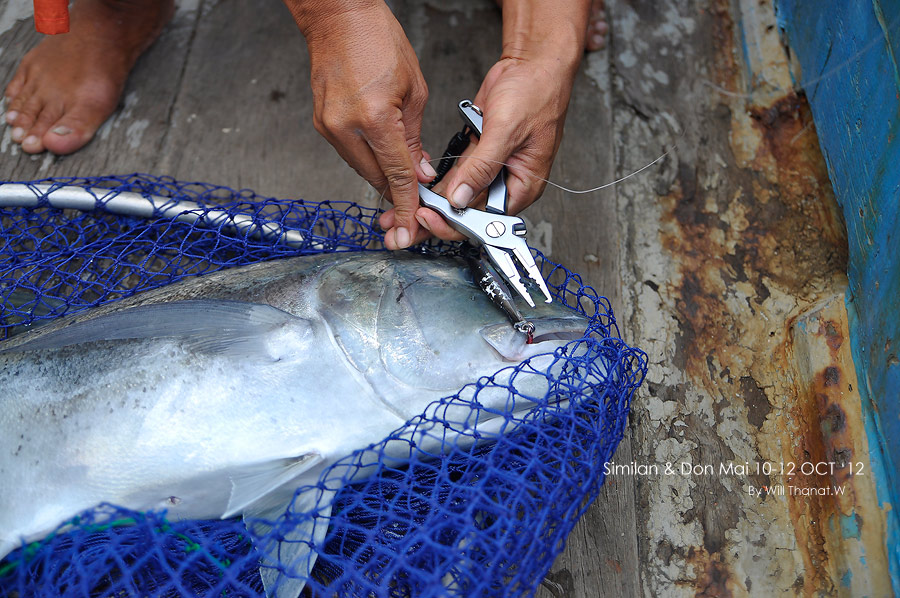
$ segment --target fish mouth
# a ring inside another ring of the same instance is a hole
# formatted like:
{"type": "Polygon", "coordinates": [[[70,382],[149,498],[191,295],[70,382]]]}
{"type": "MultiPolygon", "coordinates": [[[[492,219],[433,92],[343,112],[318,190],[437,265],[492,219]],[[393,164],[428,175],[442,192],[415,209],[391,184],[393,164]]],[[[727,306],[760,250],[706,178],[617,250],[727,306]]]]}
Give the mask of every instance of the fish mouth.
{"type": "Polygon", "coordinates": [[[531,321],[535,327],[532,340],[533,344],[538,344],[543,342],[560,341],[572,341],[584,338],[589,323],[585,318],[573,316],[572,317],[539,318],[531,321]]]}
{"type": "Polygon", "coordinates": [[[538,344],[551,341],[573,341],[582,339],[584,336],[584,330],[578,331],[554,331],[541,334],[537,334],[533,336],[531,344],[538,344]]]}
{"type": "Polygon", "coordinates": [[[585,338],[588,321],[582,317],[569,317],[567,318],[544,318],[532,320],[535,328],[530,344],[526,334],[518,331],[509,323],[497,324],[486,326],[479,331],[483,338],[504,361],[518,363],[536,354],[549,352],[572,341],[576,341],[585,338]]]}

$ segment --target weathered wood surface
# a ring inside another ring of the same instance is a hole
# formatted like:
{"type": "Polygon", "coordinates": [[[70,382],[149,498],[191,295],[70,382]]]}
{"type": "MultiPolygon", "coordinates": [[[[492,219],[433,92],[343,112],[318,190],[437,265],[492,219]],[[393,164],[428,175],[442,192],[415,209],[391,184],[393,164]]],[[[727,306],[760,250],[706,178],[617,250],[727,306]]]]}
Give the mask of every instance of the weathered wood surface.
{"type": "MultiPolygon", "coordinates": [[[[26,156],[10,141],[8,127],[4,127],[0,155],[0,180],[24,180],[51,176],[119,174],[141,172],[253,189],[265,195],[313,199],[348,199],[374,205],[378,197],[339,157],[313,129],[306,47],[284,7],[278,1],[196,0],[182,6],[164,35],[139,62],[128,83],[123,106],[89,146],[70,157],[26,156]]],[[[474,96],[485,73],[500,55],[500,11],[493,2],[395,0],[392,7],[408,33],[429,84],[430,96],[422,138],[431,154],[440,155],[447,140],[460,125],[455,105],[461,98],[474,96]]],[[[633,479],[622,479],[611,482],[577,527],[550,577],[550,595],[591,596],[601,593],[637,595],[638,588],[633,479]]],[[[618,238],[611,190],[574,197],[550,186],[541,201],[525,214],[531,225],[530,240],[557,260],[572,266],[618,306],[618,238]]],[[[575,188],[588,188],[611,180],[613,171],[611,101],[606,52],[591,56],[579,76],[563,142],[551,179],[575,188]]],[[[0,34],[0,77],[7,82],[23,54],[40,40],[27,19],[0,34]]],[[[0,14],[12,5],[26,0],[0,0],[0,14]]],[[[619,454],[631,454],[626,441],[619,454]]]]}
{"type": "Polygon", "coordinates": [[[612,4],[615,148],[620,175],[634,170],[665,149],[674,147],[660,168],[616,186],[617,214],[623,234],[620,262],[625,326],[651,358],[647,386],[633,405],[633,451],[637,463],[659,466],[659,472],[636,476],[640,567],[643,596],[890,595],[879,512],[870,475],[850,477],[845,456],[866,460],[858,399],[844,336],[846,316],[814,317],[823,304],[842,306],[846,282],[847,243],[806,102],[792,91],[786,56],[779,43],[772,6],[764,1],[632,0],[612,4]],[[836,462],[834,475],[778,475],[778,463],[810,464],[836,462]],[[842,487],[847,495],[791,496],[791,487],[805,491],[842,487]],[[840,532],[846,516],[852,523],[865,518],[864,531],[840,532]],[[861,546],[872,558],[862,567],[850,565],[861,546]],[[723,473],[720,466],[751,464],[749,473],[723,473]],[[775,464],[774,473],[755,473],[757,463],[775,464]],[[787,489],[787,495],[767,494],[769,487],[787,489]],[[674,476],[664,472],[666,462],[675,466],[674,476]],[[809,349],[828,344],[832,352],[809,349]],[[680,475],[682,463],[693,472],[680,475]]]}
{"type": "MultiPolygon", "coordinates": [[[[826,457],[819,421],[823,415],[807,382],[817,363],[796,364],[790,324],[818,303],[843,293],[846,246],[805,103],[777,85],[765,99],[741,97],[750,86],[736,48],[740,25],[765,35],[767,26],[755,21],[737,23],[749,3],[718,0],[606,0],[611,20],[611,48],[586,57],[570,108],[565,137],[551,179],[577,190],[594,187],[635,171],[675,146],[661,164],[602,192],[574,196],[551,187],[524,215],[532,224],[529,239],[612,298],[625,339],[648,351],[652,365],[647,383],[635,400],[630,429],[615,456],[617,463],[713,465],[826,457]]],[[[128,85],[124,106],[88,147],[71,157],[24,156],[4,133],[0,142],[0,178],[18,180],[49,176],[118,174],[138,171],[249,188],[272,196],[354,200],[374,204],[377,197],[313,130],[306,49],[287,12],[277,0],[198,0],[180,10],[175,21],[139,64],[128,85]]],[[[752,498],[746,488],[778,481],[749,476],[613,475],[570,537],[538,595],[544,598],[611,596],[848,595],[834,541],[819,531],[836,508],[825,499],[752,498]]],[[[455,103],[473,95],[500,50],[499,10],[488,0],[395,0],[392,5],[416,49],[431,91],[422,140],[435,156],[459,125],[455,103]]],[[[27,20],[0,34],[0,77],[8,79],[22,54],[38,40],[27,20]]],[[[25,0],[0,0],[0,14],[13,3],[25,0]]],[[[881,586],[865,585],[875,597],[881,586]]]]}

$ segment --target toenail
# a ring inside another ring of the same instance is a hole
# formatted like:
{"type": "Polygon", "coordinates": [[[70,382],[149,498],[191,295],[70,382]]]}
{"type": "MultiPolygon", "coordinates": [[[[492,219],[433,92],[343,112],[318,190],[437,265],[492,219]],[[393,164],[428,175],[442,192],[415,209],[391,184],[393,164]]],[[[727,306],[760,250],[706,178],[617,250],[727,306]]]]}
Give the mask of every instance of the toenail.
{"type": "Polygon", "coordinates": [[[65,126],[58,126],[50,131],[55,134],[60,136],[64,136],[73,133],[71,129],[65,126]]]}
{"type": "Polygon", "coordinates": [[[592,39],[593,44],[598,45],[598,46],[604,42],[604,37],[601,35],[594,35],[593,34],[592,39]]]}
{"type": "Polygon", "coordinates": [[[31,135],[27,137],[26,137],[22,143],[23,146],[33,146],[38,144],[39,140],[37,136],[31,135]]]}
{"type": "Polygon", "coordinates": [[[19,113],[17,111],[13,110],[14,111],[8,111],[5,116],[5,119],[8,124],[12,124],[16,119],[17,118],[19,113]]]}
{"type": "Polygon", "coordinates": [[[26,133],[24,129],[20,127],[14,127],[11,132],[11,137],[13,141],[18,143],[22,141],[26,133]]]}

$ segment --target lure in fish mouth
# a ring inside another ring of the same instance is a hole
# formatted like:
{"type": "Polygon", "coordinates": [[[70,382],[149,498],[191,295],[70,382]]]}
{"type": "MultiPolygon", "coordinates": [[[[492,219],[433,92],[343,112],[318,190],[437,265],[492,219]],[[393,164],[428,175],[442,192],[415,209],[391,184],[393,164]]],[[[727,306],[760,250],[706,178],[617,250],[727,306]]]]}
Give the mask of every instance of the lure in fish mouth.
{"type": "MultiPolygon", "coordinates": [[[[294,499],[294,510],[316,510],[323,516],[260,548],[263,564],[279,563],[296,575],[282,576],[277,567],[260,567],[267,595],[298,597],[317,555],[309,547],[323,542],[334,489],[294,495],[297,488],[315,484],[331,464],[400,430],[431,403],[486,375],[501,383],[515,371],[510,365],[531,357],[532,368],[553,370],[553,351],[584,335],[588,320],[558,304],[542,304],[527,316],[536,326],[531,345],[471,282],[464,264],[451,259],[377,252],[294,258],[232,269],[148,292],[18,335],[0,345],[0,505],[0,556],[43,536],[82,511],[106,502],[137,511],[166,509],[170,519],[213,519],[243,516],[254,536],[261,537],[294,499]]],[[[505,418],[485,419],[509,408],[509,391],[480,392],[480,433],[500,433],[505,418]]],[[[519,373],[514,382],[520,396],[544,397],[549,389],[545,375],[519,373]]],[[[439,436],[415,438],[420,447],[439,453],[446,431],[439,436]]],[[[518,399],[517,411],[534,406],[518,399]]]]}

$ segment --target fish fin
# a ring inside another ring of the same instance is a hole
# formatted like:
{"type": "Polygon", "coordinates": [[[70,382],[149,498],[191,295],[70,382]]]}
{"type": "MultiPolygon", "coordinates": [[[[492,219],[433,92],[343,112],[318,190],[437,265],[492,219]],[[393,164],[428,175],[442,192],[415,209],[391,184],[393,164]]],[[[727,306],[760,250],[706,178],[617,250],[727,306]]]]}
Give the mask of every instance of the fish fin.
{"type": "Polygon", "coordinates": [[[288,531],[281,529],[276,538],[272,533],[273,525],[287,510],[289,504],[266,505],[264,501],[250,506],[244,513],[244,523],[248,530],[257,540],[257,548],[261,554],[259,571],[267,598],[298,598],[306,584],[319,554],[312,547],[323,547],[336,491],[320,489],[314,489],[301,493],[294,499],[291,510],[298,513],[317,513],[312,519],[303,519],[288,531]]]}
{"type": "Polygon", "coordinates": [[[215,354],[247,355],[265,348],[256,346],[267,333],[290,322],[306,322],[286,312],[265,304],[218,300],[189,300],[176,302],[138,306],[75,323],[1,352],[5,353],[55,349],[90,342],[131,339],[178,338],[190,350],[215,354]]]}
{"type": "Polygon", "coordinates": [[[323,457],[317,453],[308,453],[296,457],[272,461],[243,468],[240,472],[231,476],[232,490],[227,507],[221,518],[225,519],[233,517],[250,506],[263,504],[265,497],[277,489],[297,478],[302,474],[323,461],[323,457]]]}

